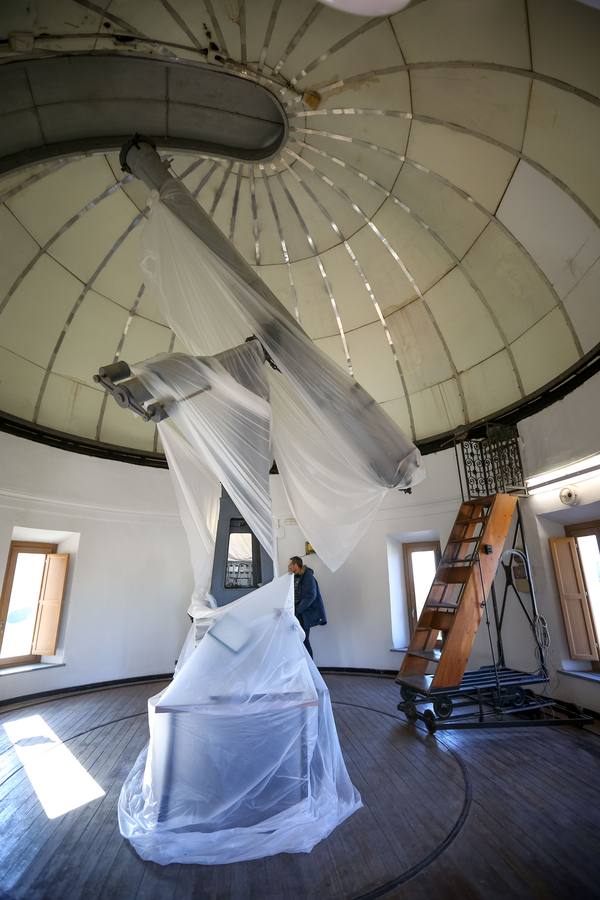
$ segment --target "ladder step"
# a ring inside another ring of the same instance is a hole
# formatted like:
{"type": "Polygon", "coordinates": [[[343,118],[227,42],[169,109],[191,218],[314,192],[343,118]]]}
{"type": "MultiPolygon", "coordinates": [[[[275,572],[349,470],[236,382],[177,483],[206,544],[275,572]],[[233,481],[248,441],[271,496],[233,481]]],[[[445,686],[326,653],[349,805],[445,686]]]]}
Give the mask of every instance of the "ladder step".
{"type": "Polygon", "coordinates": [[[503,546],[510,529],[518,498],[504,493],[499,493],[491,497],[478,497],[461,504],[443,556],[429,591],[417,626],[419,630],[405,655],[398,678],[400,684],[412,689],[421,696],[436,695],[448,690],[465,693],[496,687],[498,680],[503,688],[515,683],[515,676],[502,672],[484,672],[475,677],[465,673],[466,665],[481,618],[480,598],[487,598],[492,586],[498,561],[496,552],[479,568],[479,553],[483,548],[484,542],[497,550],[503,546]],[[440,660],[430,651],[436,647],[439,630],[447,637],[442,647],[440,660]],[[430,665],[439,661],[435,674],[428,678],[424,674],[430,665]],[[444,629],[437,627],[443,621],[446,625],[444,629]]]}
{"type": "Polygon", "coordinates": [[[444,565],[437,568],[433,584],[453,584],[466,583],[469,579],[473,570],[472,566],[467,566],[455,567],[444,565]]]}
{"type": "Polygon", "coordinates": [[[452,566],[460,564],[470,564],[476,562],[477,558],[475,549],[470,556],[466,557],[451,558],[449,559],[445,558],[445,553],[442,559],[442,564],[445,566],[452,566]]]}
{"type": "Polygon", "coordinates": [[[442,612],[432,609],[422,611],[416,630],[423,631],[441,631],[446,632],[450,630],[455,620],[455,616],[453,612],[442,612]]]}
{"type": "MultiPolygon", "coordinates": [[[[459,602],[453,601],[445,601],[427,601],[424,608],[429,609],[458,609],[459,605],[459,602]]],[[[434,629],[427,629],[430,630],[436,630],[434,629]]]]}
{"type": "Polygon", "coordinates": [[[407,652],[407,655],[414,656],[428,660],[434,662],[438,662],[441,657],[441,651],[436,649],[432,650],[411,650],[410,648],[407,652]]]}
{"type": "Polygon", "coordinates": [[[396,682],[400,684],[405,685],[423,693],[429,693],[431,683],[433,676],[429,675],[397,675],[396,682]]]}

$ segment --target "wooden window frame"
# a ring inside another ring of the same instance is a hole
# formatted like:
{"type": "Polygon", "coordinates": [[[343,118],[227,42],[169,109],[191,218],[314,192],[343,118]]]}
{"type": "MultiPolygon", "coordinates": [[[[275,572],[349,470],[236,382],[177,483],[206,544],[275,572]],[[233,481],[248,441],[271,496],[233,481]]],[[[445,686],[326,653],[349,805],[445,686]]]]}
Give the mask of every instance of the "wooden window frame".
{"type": "Polygon", "coordinates": [[[413,635],[417,625],[418,618],[416,610],[416,601],[411,556],[413,552],[432,550],[435,554],[436,570],[440,563],[442,553],[439,540],[426,541],[407,543],[403,543],[403,554],[404,574],[407,602],[407,608],[409,628],[411,639],[413,635]]]}
{"type": "MultiPolygon", "coordinates": [[[[591,521],[566,525],[564,527],[565,536],[575,538],[575,543],[582,571],[582,576],[585,583],[585,577],[581,560],[577,538],[590,535],[595,534],[600,552],[600,519],[591,520],[591,521]]],[[[598,633],[600,629],[600,623],[595,622],[588,593],[587,602],[592,623],[596,636],[596,643],[600,643],[600,634],[598,633]]],[[[600,672],[600,661],[591,660],[591,666],[593,671],[600,672]]]]}
{"type": "MultiPolygon", "coordinates": [[[[0,648],[3,640],[5,624],[8,613],[16,566],[18,553],[56,554],[58,545],[45,542],[11,541],[0,598],[0,648]]],[[[40,654],[30,654],[17,657],[9,657],[0,659],[0,668],[39,663],[42,659],[40,654]]]]}

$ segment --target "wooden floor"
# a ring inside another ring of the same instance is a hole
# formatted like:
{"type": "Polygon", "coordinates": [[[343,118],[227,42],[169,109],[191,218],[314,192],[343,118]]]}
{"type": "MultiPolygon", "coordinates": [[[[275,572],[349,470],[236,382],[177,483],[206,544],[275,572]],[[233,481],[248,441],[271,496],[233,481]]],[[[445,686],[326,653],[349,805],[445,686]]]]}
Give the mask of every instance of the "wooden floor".
{"type": "Polygon", "coordinates": [[[365,805],[310,854],[282,855],[252,862],[216,867],[174,865],[163,867],[141,861],[118,832],[116,810],[121,784],[147,739],[146,700],[163,685],[155,683],[115,688],[23,706],[0,713],[0,898],[14,900],[96,900],[181,900],[195,898],[271,900],[396,897],[411,900],[517,898],[600,898],[600,742],[598,735],[570,727],[449,732],[432,736],[404,722],[396,709],[398,687],[390,680],[366,676],[328,675],[339,735],[349,771],[365,805]],[[56,818],[48,819],[2,725],[31,716],[41,716],[102,788],[105,796],[56,818]]]}

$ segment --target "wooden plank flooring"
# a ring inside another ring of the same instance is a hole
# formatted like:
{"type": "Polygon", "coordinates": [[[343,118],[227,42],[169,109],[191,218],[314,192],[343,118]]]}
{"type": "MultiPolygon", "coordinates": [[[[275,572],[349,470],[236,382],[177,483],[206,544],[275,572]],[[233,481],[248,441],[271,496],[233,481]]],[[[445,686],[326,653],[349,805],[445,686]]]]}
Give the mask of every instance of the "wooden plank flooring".
{"type": "Polygon", "coordinates": [[[163,686],[157,682],[109,689],[37,703],[0,713],[0,898],[14,900],[183,900],[193,898],[260,900],[397,897],[412,900],[485,900],[499,898],[568,898],[574,900],[600,897],[599,835],[600,831],[600,742],[597,735],[577,729],[522,729],[451,732],[431,736],[404,722],[397,710],[398,688],[391,679],[333,674],[328,677],[340,739],[351,777],[366,805],[309,854],[289,854],[225,866],[160,866],[142,861],[118,832],[116,809],[121,784],[147,740],[146,700],[163,686]],[[106,793],[101,798],[51,820],[46,815],[2,725],[32,715],[40,715],[106,793]]]}

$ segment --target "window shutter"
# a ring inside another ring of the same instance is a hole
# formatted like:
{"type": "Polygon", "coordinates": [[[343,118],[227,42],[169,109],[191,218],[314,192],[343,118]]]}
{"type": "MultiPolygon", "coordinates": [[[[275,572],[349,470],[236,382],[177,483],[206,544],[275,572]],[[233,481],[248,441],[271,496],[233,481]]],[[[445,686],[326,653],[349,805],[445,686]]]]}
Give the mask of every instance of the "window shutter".
{"type": "Polygon", "coordinates": [[[31,654],[40,655],[51,655],[55,653],[63,598],[69,558],[69,554],[47,554],[46,559],[40,594],[37,616],[31,654]]]}
{"type": "Polygon", "coordinates": [[[599,658],[594,629],[583,575],[580,563],[575,539],[571,537],[549,538],[550,545],[571,657],[577,660],[598,660],[599,658]]]}

